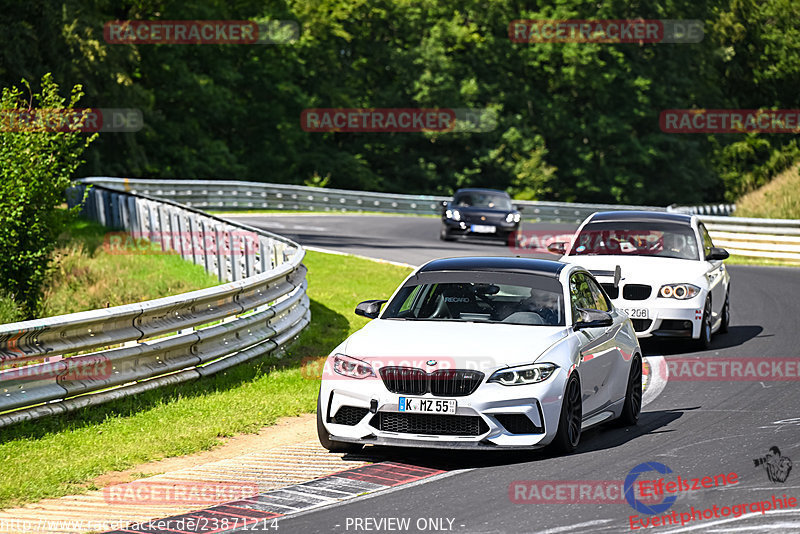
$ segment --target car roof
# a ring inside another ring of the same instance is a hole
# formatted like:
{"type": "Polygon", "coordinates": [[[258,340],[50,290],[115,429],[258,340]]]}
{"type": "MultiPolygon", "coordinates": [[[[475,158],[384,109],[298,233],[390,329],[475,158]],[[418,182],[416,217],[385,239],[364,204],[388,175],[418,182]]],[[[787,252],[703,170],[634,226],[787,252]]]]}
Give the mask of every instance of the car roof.
{"type": "Polygon", "coordinates": [[[533,274],[557,278],[562,269],[569,264],[559,261],[529,258],[509,257],[461,257],[457,258],[447,258],[433,260],[422,266],[418,272],[452,271],[484,271],[505,272],[523,274],[533,274]]]}
{"type": "Polygon", "coordinates": [[[694,216],[685,214],[664,212],[648,211],[607,211],[593,214],[589,222],[627,222],[636,221],[659,222],[669,222],[690,225],[694,216]]]}
{"type": "Polygon", "coordinates": [[[501,194],[505,196],[510,196],[506,191],[486,188],[465,188],[459,189],[455,192],[455,195],[462,193],[477,192],[490,193],[501,194]]]}

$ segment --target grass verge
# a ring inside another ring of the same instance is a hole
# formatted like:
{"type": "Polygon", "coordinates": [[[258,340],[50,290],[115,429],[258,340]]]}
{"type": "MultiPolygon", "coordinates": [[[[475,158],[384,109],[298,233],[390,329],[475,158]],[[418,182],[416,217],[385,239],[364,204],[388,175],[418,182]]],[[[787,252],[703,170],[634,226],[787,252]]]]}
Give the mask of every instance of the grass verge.
{"type": "Polygon", "coordinates": [[[247,432],[254,432],[280,418],[314,411],[319,381],[307,359],[322,358],[348,335],[365,324],[367,320],[352,313],[355,305],[364,298],[387,298],[410,269],[352,257],[309,252],[304,262],[308,268],[309,294],[311,301],[312,322],[282,358],[271,357],[242,365],[206,379],[148,392],[138,396],[68,414],[25,423],[0,430],[0,508],[94,489],[88,482],[103,473],[130,468],[143,462],[210,449],[222,442],[221,438],[247,432]]]}
{"type": "Polygon", "coordinates": [[[796,262],[785,260],[759,258],[736,255],[732,255],[724,261],[726,264],[741,265],[770,266],[777,266],[800,267],[800,262],[796,262]]]}
{"type": "MultiPolygon", "coordinates": [[[[177,294],[213,286],[219,283],[217,278],[205,272],[204,268],[188,262],[175,254],[142,254],[133,249],[131,253],[110,253],[108,247],[102,247],[107,235],[120,235],[94,222],[79,220],[71,223],[62,237],[55,251],[51,277],[44,292],[39,317],[46,317],[138,302],[177,294]]],[[[121,246],[116,250],[126,250],[121,246]]]]}
{"type": "Polygon", "coordinates": [[[781,173],[768,183],[760,188],[745,195],[737,201],[734,215],[740,217],[800,219],[800,165],[795,165],[781,173]]]}

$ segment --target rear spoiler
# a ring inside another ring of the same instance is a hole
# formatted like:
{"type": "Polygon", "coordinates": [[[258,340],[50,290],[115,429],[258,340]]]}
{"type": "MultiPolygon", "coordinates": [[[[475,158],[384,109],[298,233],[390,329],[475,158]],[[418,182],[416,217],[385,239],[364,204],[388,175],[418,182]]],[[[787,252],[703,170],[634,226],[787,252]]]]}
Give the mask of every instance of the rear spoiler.
{"type": "Polygon", "coordinates": [[[615,288],[619,286],[619,283],[622,278],[621,275],[621,268],[618,264],[614,271],[604,270],[590,270],[589,272],[596,277],[613,277],[614,282],[613,284],[615,288]]]}

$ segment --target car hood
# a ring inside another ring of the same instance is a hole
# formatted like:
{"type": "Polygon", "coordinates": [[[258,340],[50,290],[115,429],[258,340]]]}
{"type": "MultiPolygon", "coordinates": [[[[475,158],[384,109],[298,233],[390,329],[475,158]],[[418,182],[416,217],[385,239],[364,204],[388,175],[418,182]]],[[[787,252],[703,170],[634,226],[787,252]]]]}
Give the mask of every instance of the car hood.
{"type": "Polygon", "coordinates": [[[567,336],[568,328],[561,326],[535,326],[435,321],[411,321],[388,319],[375,319],[351,336],[342,347],[346,355],[368,361],[379,366],[394,365],[425,368],[429,371],[446,368],[473,369],[488,371],[504,367],[531,363],[555,343],[567,336]],[[436,365],[426,365],[429,360],[436,360],[436,365]]]}
{"type": "Polygon", "coordinates": [[[620,266],[622,278],[624,283],[640,282],[652,284],[657,283],[691,283],[704,276],[707,269],[706,263],[698,260],[663,258],[648,256],[620,256],[612,255],[582,256],[565,256],[560,260],[581,266],[591,271],[610,271],[605,275],[593,273],[598,278],[612,277],[616,266],[620,266]]]}

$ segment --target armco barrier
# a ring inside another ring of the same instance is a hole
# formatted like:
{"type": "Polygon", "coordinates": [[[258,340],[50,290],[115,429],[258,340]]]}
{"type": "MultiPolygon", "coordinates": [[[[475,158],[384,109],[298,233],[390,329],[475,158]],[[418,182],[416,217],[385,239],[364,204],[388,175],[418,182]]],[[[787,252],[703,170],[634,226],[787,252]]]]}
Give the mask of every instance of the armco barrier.
{"type": "MultiPolygon", "coordinates": [[[[205,209],[225,211],[242,210],[303,210],[327,212],[377,212],[407,214],[441,214],[442,202],[452,197],[441,196],[391,194],[279,184],[234,181],[154,180],[102,177],[84,178],[83,183],[96,184],[122,191],[129,191],[171,200],[189,206],[205,209]]],[[[568,203],[562,202],[514,201],[515,204],[523,207],[522,215],[524,220],[535,222],[541,221],[579,223],[592,213],[601,210],[637,210],[666,211],[665,207],[568,203]]]]}
{"type": "Polygon", "coordinates": [[[764,219],[712,216],[701,216],[716,246],[726,248],[730,253],[744,256],[786,260],[800,261],[800,220],[776,219],[764,219]]]}
{"type": "MultiPolygon", "coordinates": [[[[107,177],[91,177],[81,182],[100,185],[120,191],[127,191],[169,199],[190,206],[223,211],[248,210],[302,210],[328,212],[361,212],[368,211],[407,214],[441,214],[442,202],[451,197],[439,196],[390,194],[278,184],[234,181],[162,180],[131,179],[107,177]]],[[[712,236],[720,246],[729,247],[732,253],[746,256],[793,260],[800,259],[800,250],[794,236],[800,235],[800,221],[787,221],[716,216],[730,214],[735,210],[735,205],[727,204],[699,206],[672,206],[668,207],[570,203],[538,201],[514,201],[523,208],[523,220],[530,222],[552,222],[578,224],[595,211],[618,210],[641,210],[697,214],[707,225],[712,236]]]]}
{"type": "MultiPolygon", "coordinates": [[[[220,286],[135,304],[16,323],[0,326],[0,426],[109,401],[147,390],[209,375],[285,346],[309,323],[310,315],[302,247],[289,239],[258,229],[218,218],[173,202],[96,186],[89,189],[83,209],[84,215],[107,226],[151,238],[165,251],[173,251],[220,277],[220,286]]],[[[83,197],[84,184],[69,194],[71,205],[83,197]]]]}

